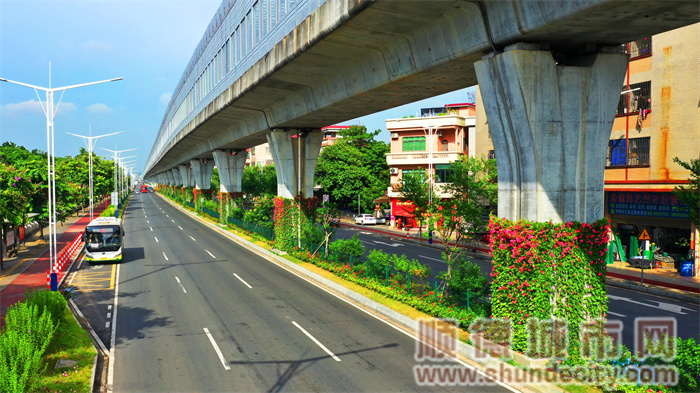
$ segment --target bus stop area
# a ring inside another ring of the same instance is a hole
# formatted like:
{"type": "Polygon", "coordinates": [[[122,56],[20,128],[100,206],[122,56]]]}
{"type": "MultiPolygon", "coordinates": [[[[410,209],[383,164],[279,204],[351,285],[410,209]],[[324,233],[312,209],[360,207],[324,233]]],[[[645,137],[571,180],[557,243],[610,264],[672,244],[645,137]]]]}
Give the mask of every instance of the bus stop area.
{"type": "MultiPolygon", "coordinates": [[[[42,238],[41,233],[37,232],[25,240],[25,242],[13,256],[5,258],[3,262],[4,267],[0,274],[0,321],[5,316],[8,307],[24,299],[25,293],[27,289],[38,287],[47,288],[47,272],[49,268],[49,256],[48,229],[44,229],[42,238]]],[[[72,243],[84,230],[90,221],[89,209],[84,209],[75,216],[71,216],[63,224],[56,227],[57,251],[57,256],[72,243]]],[[[94,217],[98,217],[105,208],[105,203],[94,205],[94,217]]],[[[63,272],[59,272],[59,282],[68,271],[67,267],[63,272]]]]}

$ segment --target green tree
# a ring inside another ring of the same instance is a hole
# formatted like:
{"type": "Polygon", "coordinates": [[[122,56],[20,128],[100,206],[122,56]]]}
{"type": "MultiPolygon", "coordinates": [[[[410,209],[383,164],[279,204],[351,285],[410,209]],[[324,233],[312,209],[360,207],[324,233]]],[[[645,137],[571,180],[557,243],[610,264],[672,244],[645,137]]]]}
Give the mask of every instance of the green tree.
{"type": "Polygon", "coordinates": [[[332,202],[340,209],[357,210],[359,195],[361,208],[366,211],[373,207],[373,200],[385,194],[386,190],[389,185],[389,172],[385,154],[389,152],[389,144],[374,139],[381,131],[368,132],[364,126],[353,126],[339,133],[341,138],[337,139],[335,144],[324,148],[320,155],[317,165],[315,175],[316,184],[322,187],[324,194],[328,194],[332,202]]]}
{"type": "Polygon", "coordinates": [[[689,182],[687,186],[677,186],[673,191],[680,201],[689,206],[691,216],[690,220],[697,226],[700,226],[700,159],[692,159],[688,162],[681,161],[677,156],[673,160],[682,167],[690,172],[689,182]]]}
{"type": "Polygon", "coordinates": [[[437,201],[439,198],[429,186],[427,174],[427,171],[404,171],[398,188],[401,197],[412,203],[415,207],[414,213],[418,219],[421,228],[430,208],[430,203],[431,199],[437,201]]]}
{"type": "Polygon", "coordinates": [[[489,213],[495,209],[498,194],[497,171],[495,160],[463,156],[458,160],[453,162],[450,168],[451,174],[448,179],[449,182],[443,185],[443,190],[452,196],[448,199],[434,199],[429,212],[432,226],[436,229],[437,236],[442,239],[445,248],[443,257],[449,266],[460,257],[468,241],[475,241],[487,231],[489,213]],[[450,239],[454,239],[453,245],[448,244],[450,239]]]}
{"type": "Polygon", "coordinates": [[[242,178],[242,190],[247,196],[276,195],[277,193],[277,177],[274,165],[268,165],[263,167],[253,166],[245,167],[242,178]]]}

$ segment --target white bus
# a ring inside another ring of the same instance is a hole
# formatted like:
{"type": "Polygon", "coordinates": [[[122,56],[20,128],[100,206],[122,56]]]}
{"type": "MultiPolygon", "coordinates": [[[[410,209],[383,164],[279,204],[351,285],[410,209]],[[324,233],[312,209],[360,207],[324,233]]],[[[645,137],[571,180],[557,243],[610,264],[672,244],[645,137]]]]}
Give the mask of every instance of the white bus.
{"type": "Polygon", "coordinates": [[[88,262],[97,261],[122,261],[124,230],[122,220],[112,217],[99,217],[87,225],[85,230],[84,237],[86,252],[86,259],[88,262]]]}

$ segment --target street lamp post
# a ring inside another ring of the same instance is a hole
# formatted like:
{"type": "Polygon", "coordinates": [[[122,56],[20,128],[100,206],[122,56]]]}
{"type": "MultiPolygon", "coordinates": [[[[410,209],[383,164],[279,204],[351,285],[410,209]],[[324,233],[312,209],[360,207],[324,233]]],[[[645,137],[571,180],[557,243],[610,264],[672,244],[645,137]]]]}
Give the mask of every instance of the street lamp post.
{"type": "MultiPolygon", "coordinates": [[[[113,193],[116,197],[117,201],[115,207],[115,217],[118,217],[118,212],[120,208],[118,182],[117,162],[119,159],[119,154],[123,152],[129,151],[138,150],[138,148],[127,149],[121,150],[116,150],[116,144],[115,146],[115,150],[105,149],[107,148],[100,148],[113,153],[114,167],[114,193],[113,193]]],[[[116,201],[112,200],[112,204],[116,201]]]]}
{"type": "Polygon", "coordinates": [[[90,219],[92,222],[94,216],[93,187],[93,153],[96,140],[100,138],[119,134],[124,133],[124,131],[102,135],[93,137],[91,134],[91,127],[90,130],[90,136],[86,136],[69,133],[67,134],[82,138],[83,138],[88,148],[89,158],[89,195],[90,205],[89,209],[90,213],[90,219]]]}
{"type": "Polygon", "coordinates": [[[38,98],[47,119],[47,155],[48,187],[48,204],[49,238],[50,288],[53,292],[58,290],[58,285],[57,274],[55,270],[55,264],[57,251],[56,236],[56,202],[55,179],[55,156],[54,119],[66,90],[97,84],[121,80],[122,78],[118,78],[67,86],[55,88],[51,88],[51,63],[49,63],[49,87],[47,88],[10,80],[4,78],[0,78],[0,82],[6,82],[28,87],[33,88],[38,98]],[[38,90],[46,92],[46,108],[40,100],[38,90]],[[61,91],[61,96],[58,103],[54,109],[54,93],[61,91]]]}
{"type": "Polygon", "coordinates": [[[135,154],[134,156],[124,157],[120,158],[119,165],[120,163],[120,173],[121,191],[122,195],[120,199],[120,203],[125,197],[126,191],[127,190],[126,179],[126,166],[125,164],[129,163],[133,163],[137,160],[125,160],[128,158],[137,157],[135,154]]]}

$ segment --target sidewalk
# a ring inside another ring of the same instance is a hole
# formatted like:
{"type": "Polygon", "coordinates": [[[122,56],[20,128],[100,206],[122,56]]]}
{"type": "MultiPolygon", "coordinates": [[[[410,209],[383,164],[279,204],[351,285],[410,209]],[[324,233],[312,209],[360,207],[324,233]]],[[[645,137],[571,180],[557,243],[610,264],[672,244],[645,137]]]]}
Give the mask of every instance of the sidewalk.
{"type": "MultiPolygon", "coordinates": [[[[26,246],[19,251],[18,255],[4,260],[5,269],[0,274],[0,321],[5,316],[8,307],[24,299],[25,291],[30,288],[47,286],[47,271],[49,267],[48,229],[44,229],[44,240],[38,232],[27,241],[26,246]]],[[[83,231],[85,227],[90,221],[89,210],[85,210],[76,216],[70,217],[63,225],[57,226],[56,231],[58,254],[83,231]]],[[[105,203],[94,205],[94,217],[98,217],[105,207],[105,203]]],[[[58,273],[59,282],[68,271],[58,273]]]]}
{"type": "MultiPolygon", "coordinates": [[[[643,273],[643,287],[641,283],[641,269],[632,267],[623,262],[616,262],[608,267],[606,283],[612,286],[616,286],[628,289],[667,297],[678,300],[700,304],[700,277],[682,277],[673,269],[645,269],[643,273]]],[[[409,231],[394,228],[388,225],[364,226],[356,225],[352,219],[341,219],[341,225],[396,238],[403,241],[440,249],[444,247],[442,242],[435,240],[430,245],[426,239],[420,239],[416,236],[418,232],[417,228],[413,228],[409,231]]],[[[488,245],[480,242],[476,249],[476,255],[486,258],[490,258],[489,253],[490,249],[488,245]]]]}

